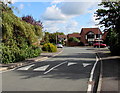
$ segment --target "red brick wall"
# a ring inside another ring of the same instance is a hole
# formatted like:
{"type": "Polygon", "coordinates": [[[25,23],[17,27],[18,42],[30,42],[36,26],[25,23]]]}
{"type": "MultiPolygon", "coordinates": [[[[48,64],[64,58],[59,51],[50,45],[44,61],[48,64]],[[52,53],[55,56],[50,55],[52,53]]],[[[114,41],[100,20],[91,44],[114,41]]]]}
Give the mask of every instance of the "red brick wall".
{"type": "Polygon", "coordinates": [[[75,42],[68,42],[68,46],[79,46],[79,43],[75,42]]]}

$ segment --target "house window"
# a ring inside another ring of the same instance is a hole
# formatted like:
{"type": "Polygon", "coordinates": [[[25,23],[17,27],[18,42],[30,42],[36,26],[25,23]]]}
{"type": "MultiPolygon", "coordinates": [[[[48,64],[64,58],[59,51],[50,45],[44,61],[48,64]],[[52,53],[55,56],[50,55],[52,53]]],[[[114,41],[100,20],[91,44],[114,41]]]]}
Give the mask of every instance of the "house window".
{"type": "Polygon", "coordinates": [[[96,38],[100,38],[100,34],[96,34],[96,38]]]}
{"type": "Polygon", "coordinates": [[[90,39],[94,38],[94,33],[93,32],[90,32],[87,34],[87,38],[90,39]]]}

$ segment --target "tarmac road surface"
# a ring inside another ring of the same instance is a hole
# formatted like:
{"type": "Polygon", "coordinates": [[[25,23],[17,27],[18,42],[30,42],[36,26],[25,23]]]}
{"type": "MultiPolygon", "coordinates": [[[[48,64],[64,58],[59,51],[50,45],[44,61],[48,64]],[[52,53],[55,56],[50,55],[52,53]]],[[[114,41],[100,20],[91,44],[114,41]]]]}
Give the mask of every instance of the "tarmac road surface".
{"type": "Polygon", "coordinates": [[[17,68],[14,70],[2,73],[2,90],[5,91],[84,91],[86,92],[88,88],[88,81],[90,77],[90,74],[94,64],[96,61],[96,57],[95,53],[94,48],[76,47],[65,47],[62,53],[54,57],[48,59],[44,61],[39,62],[17,68]]]}

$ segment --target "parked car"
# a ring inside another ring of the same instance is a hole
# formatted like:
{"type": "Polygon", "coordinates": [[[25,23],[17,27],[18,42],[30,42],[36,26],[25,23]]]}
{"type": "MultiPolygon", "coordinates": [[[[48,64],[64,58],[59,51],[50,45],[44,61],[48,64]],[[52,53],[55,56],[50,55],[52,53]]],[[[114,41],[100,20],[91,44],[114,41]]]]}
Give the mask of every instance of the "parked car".
{"type": "Polygon", "coordinates": [[[98,47],[103,48],[107,46],[106,44],[100,43],[94,43],[93,45],[94,47],[98,47]]]}
{"type": "Polygon", "coordinates": [[[60,44],[55,45],[58,47],[56,48],[63,48],[63,46],[64,45],[60,44]]]}

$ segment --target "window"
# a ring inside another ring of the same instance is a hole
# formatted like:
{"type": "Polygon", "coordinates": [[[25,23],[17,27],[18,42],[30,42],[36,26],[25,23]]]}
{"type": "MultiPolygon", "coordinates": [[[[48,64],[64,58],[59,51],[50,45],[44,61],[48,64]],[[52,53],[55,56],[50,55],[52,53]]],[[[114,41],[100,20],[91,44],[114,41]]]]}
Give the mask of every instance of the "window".
{"type": "Polygon", "coordinates": [[[91,39],[94,38],[94,33],[93,32],[89,32],[87,35],[87,39],[91,39]]]}
{"type": "Polygon", "coordinates": [[[96,34],[96,38],[100,38],[100,34],[96,34]]]}

